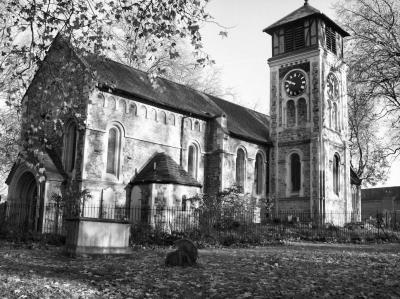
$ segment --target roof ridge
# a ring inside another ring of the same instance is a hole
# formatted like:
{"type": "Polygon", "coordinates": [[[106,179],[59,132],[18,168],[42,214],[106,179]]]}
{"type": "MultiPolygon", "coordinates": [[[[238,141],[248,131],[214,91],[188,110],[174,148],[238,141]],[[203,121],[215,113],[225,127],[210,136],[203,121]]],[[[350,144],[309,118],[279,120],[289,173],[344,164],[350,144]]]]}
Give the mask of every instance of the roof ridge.
{"type": "Polygon", "coordinates": [[[320,10],[308,4],[309,5],[303,5],[300,7],[289,13],[283,17],[280,18],[269,26],[264,29],[263,31],[265,31],[276,26],[278,24],[282,22],[282,20],[284,20],[293,15],[297,13],[298,11],[306,9],[313,10],[315,14],[323,14],[320,10]]]}
{"type": "Polygon", "coordinates": [[[239,104],[234,102],[229,101],[215,96],[211,96],[217,99],[228,103],[232,105],[239,106],[237,107],[243,108],[249,111],[257,113],[262,115],[265,116],[269,117],[269,115],[253,109],[239,104]]]}
{"type": "MultiPolygon", "coordinates": [[[[164,77],[157,74],[157,77],[154,79],[158,79],[185,88],[204,95],[210,98],[211,97],[215,97],[223,100],[225,100],[214,95],[209,94],[182,83],[179,83],[172,80],[164,77]]],[[[99,57],[102,59],[110,61],[110,62],[118,64],[122,66],[139,72],[148,77],[149,72],[141,70],[141,69],[125,64],[119,61],[114,60],[106,56],[103,56],[91,53],[90,56],[99,57]]],[[[246,107],[238,105],[241,107],[246,108],[246,107]]],[[[210,100],[215,104],[211,99],[210,100]]]]}
{"type": "MultiPolygon", "coordinates": [[[[210,99],[219,109],[223,110],[221,107],[212,100],[212,98],[216,98],[217,99],[247,110],[250,111],[260,114],[264,116],[270,117],[269,115],[248,107],[238,104],[222,98],[218,96],[206,93],[202,91],[196,89],[190,86],[180,83],[174,81],[170,79],[157,75],[156,79],[159,79],[185,88],[196,92],[204,95],[210,98],[210,99]]],[[[126,67],[132,69],[141,73],[146,76],[150,73],[140,69],[123,63],[119,61],[114,60],[106,56],[91,53],[87,56],[92,56],[101,58],[102,59],[107,60],[111,62],[116,63],[124,67],[126,67]]]]}
{"type": "Polygon", "coordinates": [[[311,16],[318,15],[326,20],[339,30],[339,31],[344,37],[349,36],[349,33],[344,30],[341,26],[326,15],[320,10],[308,4],[304,5],[285,16],[285,17],[281,18],[269,26],[262,30],[270,35],[273,33],[273,29],[284,26],[284,25],[296,22],[303,19],[311,16]]]}

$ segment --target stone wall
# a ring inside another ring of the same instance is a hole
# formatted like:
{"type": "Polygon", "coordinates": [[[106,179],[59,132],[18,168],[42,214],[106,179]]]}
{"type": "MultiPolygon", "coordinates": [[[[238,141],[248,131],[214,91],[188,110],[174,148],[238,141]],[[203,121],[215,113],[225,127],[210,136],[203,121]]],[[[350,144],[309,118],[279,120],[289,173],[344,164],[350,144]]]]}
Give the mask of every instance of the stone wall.
{"type": "MultiPolygon", "coordinates": [[[[90,91],[93,85],[90,73],[84,68],[80,60],[66,42],[59,38],[52,44],[51,48],[23,98],[22,129],[21,133],[22,141],[31,140],[30,146],[44,152],[48,151],[58,171],[62,175],[65,173],[63,152],[64,140],[63,127],[68,121],[73,120],[77,123],[78,128],[81,129],[85,121],[86,112],[88,101],[90,91]],[[35,135],[43,135],[50,146],[46,148],[42,138],[35,139],[35,135]],[[37,132],[35,128],[39,128],[37,132]]],[[[70,180],[81,180],[82,167],[83,156],[81,151],[77,151],[74,171],[66,176],[70,180]]],[[[79,130],[77,143],[78,147],[82,147],[84,139],[83,131],[79,130]]]]}
{"type": "Polygon", "coordinates": [[[135,99],[128,99],[96,90],[90,97],[91,101],[88,111],[86,138],[84,150],[85,164],[83,175],[83,185],[92,191],[93,202],[99,202],[101,194],[105,188],[111,188],[116,195],[115,200],[118,205],[124,205],[126,201],[125,188],[130,181],[157,152],[164,152],[170,156],[179,164],[181,163],[184,169],[188,169],[188,147],[193,144],[198,151],[197,179],[202,185],[204,181],[204,176],[206,128],[206,121],[193,117],[170,111],[142,103],[135,99]],[[116,175],[106,174],[106,168],[108,132],[114,125],[121,133],[121,147],[119,153],[119,173],[116,175]]]}
{"type": "Polygon", "coordinates": [[[348,220],[353,210],[350,185],[350,175],[349,152],[347,143],[348,135],[347,123],[346,68],[333,54],[319,49],[315,49],[296,55],[270,60],[271,76],[271,138],[274,145],[271,151],[271,198],[275,201],[277,210],[303,210],[309,212],[325,214],[341,214],[342,219],[334,219],[335,222],[343,222],[348,220]],[[326,78],[330,72],[334,72],[340,84],[339,98],[335,99],[339,113],[339,126],[336,130],[330,126],[326,84],[326,78]],[[304,94],[295,97],[287,95],[284,89],[285,75],[294,70],[302,72],[307,79],[307,83],[304,94]],[[293,193],[289,191],[290,170],[289,155],[296,152],[301,156],[301,172],[302,176],[300,192],[293,193]],[[339,196],[333,193],[333,166],[332,161],[335,154],[340,156],[340,171],[339,175],[340,187],[339,196]],[[288,113],[287,108],[290,101],[294,101],[297,116],[293,124],[288,113]],[[307,112],[301,104],[301,98],[304,98],[307,104],[307,112]],[[307,119],[305,124],[301,119],[307,119]]]}
{"type": "MultiPolygon", "coordinates": [[[[78,131],[76,143],[78,148],[83,148],[84,134],[82,129],[85,122],[86,110],[90,91],[93,86],[92,77],[71,48],[63,39],[58,37],[52,45],[40,68],[35,75],[22,101],[21,152],[27,154],[24,158],[25,164],[38,180],[39,199],[42,206],[51,203],[51,198],[54,193],[61,194],[61,186],[67,186],[76,181],[78,189],[82,174],[83,152],[78,150],[74,162],[74,168],[70,173],[65,169],[64,160],[65,135],[64,128],[68,122],[73,121],[77,123],[78,131]]],[[[11,175],[10,181],[9,199],[10,203],[18,192],[13,186],[17,186],[17,189],[22,189],[18,182],[19,178],[11,175]]],[[[44,222],[44,226],[51,227],[49,215],[50,211],[45,211],[39,216],[41,209],[37,214],[44,222]]]]}
{"type": "Polygon", "coordinates": [[[285,211],[292,210],[309,212],[311,208],[312,186],[311,182],[313,171],[312,173],[313,158],[312,148],[314,137],[314,130],[318,131],[318,117],[314,118],[314,111],[318,112],[318,104],[314,107],[313,95],[312,91],[314,87],[312,68],[312,59],[308,58],[289,63],[284,62],[271,66],[271,118],[272,122],[271,127],[271,138],[274,145],[271,151],[271,198],[275,201],[275,210],[285,211]],[[307,79],[306,89],[305,93],[297,97],[288,97],[285,92],[283,82],[286,75],[292,70],[298,70],[302,72],[307,79]],[[301,163],[301,175],[300,190],[297,192],[291,192],[290,163],[290,156],[295,153],[299,155],[301,163]],[[287,108],[291,100],[295,103],[295,110],[294,121],[289,118],[287,108]]]}
{"type": "Polygon", "coordinates": [[[211,196],[216,196],[218,192],[222,191],[222,171],[223,141],[225,137],[224,129],[226,122],[223,115],[219,118],[215,119],[209,121],[207,126],[206,139],[205,171],[204,182],[204,192],[211,196]]]}
{"type": "Polygon", "coordinates": [[[243,149],[245,153],[245,172],[244,193],[248,193],[256,197],[265,198],[267,189],[267,177],[268,150],[266,146],[248,142],[227,135],[224,139],[224,145],[222,180],[222,190],[230,187],[236,183],[236,162],[237,152],[239,148],[243,149]],[[260,194],[256,194],[255,173],[255,168],[256,156],[258,153],[262,155],[264,163],[263,176],[263,192],[260,194]]]}

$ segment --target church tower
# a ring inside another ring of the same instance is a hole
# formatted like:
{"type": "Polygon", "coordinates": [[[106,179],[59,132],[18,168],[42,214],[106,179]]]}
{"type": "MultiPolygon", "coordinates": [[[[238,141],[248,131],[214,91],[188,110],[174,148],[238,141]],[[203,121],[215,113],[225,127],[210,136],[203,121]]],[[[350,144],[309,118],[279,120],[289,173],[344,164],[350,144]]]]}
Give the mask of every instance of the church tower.
{"type": "Polygon", "coordinates": [[[353,207],[352,206],[350,182],[350,163],[348,143],[348,119],[346,89],[346,66],[343,60],[343,38],[349,35],[346,31],[317,9],[310,6],[306,0],[304,5],[290,14],[263,30],[272,36],[272,56],[269,60],[271,83],[270,113],[271,117],[271,139],[273,143],[270,160],[270,195],[275,204],[275,208],[280,211],[300,211],[313,217],[319,216],[322,220],[339,224],[350,219],[353,207]]]}

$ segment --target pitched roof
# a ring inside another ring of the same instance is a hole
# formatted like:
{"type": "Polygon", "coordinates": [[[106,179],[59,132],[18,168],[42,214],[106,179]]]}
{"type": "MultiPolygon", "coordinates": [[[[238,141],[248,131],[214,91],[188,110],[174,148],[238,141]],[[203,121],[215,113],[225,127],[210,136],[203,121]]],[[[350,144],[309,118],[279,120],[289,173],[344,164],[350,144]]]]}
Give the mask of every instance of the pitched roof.
{"type": "Polygon", "coordinates": [[[138,97],[143,100],[150,102],[154,104],[179,110],[203,117],[209,117],[212,115],[220,115],[223,113],[206,94],[197,91],[189,87],[161,78],[156,78],[155,82],[151,82],[147,73],[109,59],[93,55],[83,58],[88,62],[90,66],[96,73],[97,79],[100,83],[112,88],[115,91],[138,97]]]}
{"type": "Polygon", "coordinates": [[[176,83],[166,79],[161,78],[157,78],[155,84],[150,81],[148,74],[144,72],[114,61],[93,55],[83,58],[90,68],[95,72],[99,85],[103,85],[106,89],[110,88],[115,92],[130,97],[135,97],[140,101],[178,111],[203,118],[213,118],[226,114],[228,121],[228,131],[237,137],[260,143],[270,143],[269,136],[269,117],[265,115],[244,107],[237,105],[216,97],[201,92],[181,84],[176,83]]]}
{"type": "Polygon", "coordinates": [[[253,141],[257,141],[263,143],[269,140],[269,126],[270,124],[268,116],[258,112],[218,98],[212,96],[212,100],[226,113],[227,117],[227,129],[231,134],[240,138],[249,139],[253,141]]]}
{"type": "Polygon", "coordinates": [[[157,153],[150,160],[143,168],[133,179],[130,183],[132,185],[136,185],[153,183],[174,184],[190,186],[199,187],[203,186],[192,177],[179,165],[174,161],[171,157],[164,153],[157,153]]]}
{"type": "Polygon", "coordinates": [[[284,25],[312,16],[317,15],[319,16],[332,25],[344,36],[349,36],[349,34],[333,21],[319,10],[315,8],[308,4],[304,4],[303,6],[294,11],[283,18],[274,23],[263,30],[265,32],[272,34],[275,29],[284,25]]]}

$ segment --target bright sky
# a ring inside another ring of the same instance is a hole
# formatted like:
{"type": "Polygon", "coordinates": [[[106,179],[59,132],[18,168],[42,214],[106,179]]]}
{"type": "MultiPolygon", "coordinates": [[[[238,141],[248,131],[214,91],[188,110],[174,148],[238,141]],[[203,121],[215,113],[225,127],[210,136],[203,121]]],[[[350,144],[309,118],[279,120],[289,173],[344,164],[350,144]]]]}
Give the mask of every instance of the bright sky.
{"type": "MultiPolygon", "coordinates": [[[[261,30],[305,4],[303,0],[283,0],[279,1],[265,0],[213,0],[209,5],[208,9],[212,16],[223,26],[230,27],[227,38],[222,38],[218,34],[221,28],[212,24],[208,25],[202,28],[205,50],[216,62],[217,67],[221,68],[221,81],[224,88],[232,88],[236,96],[235,101],[243,105],[264,113],[269,113],[269,71],[267,59],[271,57],[271,38],[261,30]]],[[[331,18],[335,19],[334,5],[338,0],[309,0],[310,5],[320,10],[331,18]]],[[[393,164],[390,177],[387,183],[379,186],[400,186],[400,158],[393,164]]]]}

